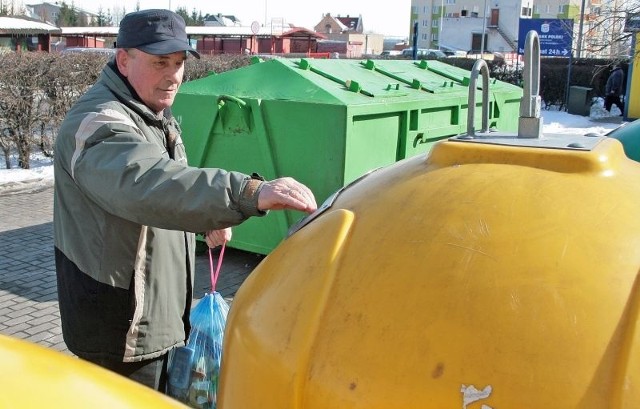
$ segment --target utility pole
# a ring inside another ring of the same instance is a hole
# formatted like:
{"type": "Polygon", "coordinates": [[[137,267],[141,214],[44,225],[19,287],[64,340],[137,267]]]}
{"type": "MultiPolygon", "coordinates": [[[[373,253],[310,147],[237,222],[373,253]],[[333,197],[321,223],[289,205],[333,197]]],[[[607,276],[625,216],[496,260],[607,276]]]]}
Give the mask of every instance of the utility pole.
{"type": "Polygon", "coordinates": [[[578,36],[576,54],[577,58],[580,59],[581,57],[582,48],[583,30],[584,21],[585,7],[585,0],[582,0],[580,12],[580,18],[578,36]]]}

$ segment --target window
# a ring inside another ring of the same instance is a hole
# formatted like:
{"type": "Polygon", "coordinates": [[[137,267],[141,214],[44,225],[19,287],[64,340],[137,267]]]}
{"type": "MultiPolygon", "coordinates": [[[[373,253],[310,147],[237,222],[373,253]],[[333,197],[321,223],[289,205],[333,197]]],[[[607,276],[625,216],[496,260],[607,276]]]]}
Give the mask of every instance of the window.
{"type": "Polygon", "coordinates": [[[558,12],[560,13],[564,13],[565,5],[559,5],[558,8],[558,12]]]}
{"type": "Polygon", "coordinates": [[[476,17],[480,17],[479,16],[478,12],[472,12],[471,15],[471,17],[478,18],[476,17]]]}
{"type": "Polygon", "coordinates": [[[436,33],[432,33],[431,38],[431,40],[437,42],[438,40],[438,34],[436,33]]]}
{"type": "Polygon", "coordinates": [[[460,12],[461,17],[467,17],[468,15],[468,10],[463,9],[462,11],[461,9],[461,14],[460,12]]]}
{"type": "Polygon", "coordinates": [[[439,21],[438,19],[434,19],[433,21],[432,19],[432,23],[431,27],[433,28],[435,28],[439,27],[439,21]]]}
{"type": "Polygon", "coordinates": [[[440,10],[440,6],[435,6],[435,4],[432,8],[432,14],[439,14],[440,10]]]}
{"type": "Polygon", "coordinates": [[[454,5],[456,4],[455,1],[456,0],[446,0],[445,4],[450,5],[454,5]]]}
{"type": "Polygon", "coordinates": [[[521,16],[531,16],[532,14],[532,9],[529,7],[522,7],[521,12],[521,16]]]}

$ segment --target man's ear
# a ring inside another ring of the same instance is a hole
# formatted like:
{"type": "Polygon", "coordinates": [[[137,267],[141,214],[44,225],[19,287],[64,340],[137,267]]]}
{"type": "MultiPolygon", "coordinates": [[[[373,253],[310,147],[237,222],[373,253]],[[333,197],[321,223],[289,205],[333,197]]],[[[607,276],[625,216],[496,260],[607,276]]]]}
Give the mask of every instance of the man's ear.
{"type": "Polygon", "coordinates": [[[123,76],[127,77],[127,69],[130,57],[128,50],[122,49],[117,49],[115,58],[116,60],[116,64],[118,69],[123,76]]]}

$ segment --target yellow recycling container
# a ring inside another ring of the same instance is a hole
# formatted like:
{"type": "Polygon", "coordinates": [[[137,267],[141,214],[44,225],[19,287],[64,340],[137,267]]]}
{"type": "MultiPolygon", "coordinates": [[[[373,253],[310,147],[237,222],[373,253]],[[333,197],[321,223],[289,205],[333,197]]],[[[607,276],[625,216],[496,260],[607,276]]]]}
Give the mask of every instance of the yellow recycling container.
{"type": "Polygon", "coordinates": [[[437,143],[429,157],[414,157],[373,173],[340,193],[334,203],[268,255],[241,287],[234,300],[227,325],[219,400],[221,409],[310,409],[575,408],[640,408],[640,282],[640,165],[626,158],[619,141],[605,137],[590,150],[525,147],[456,141],[437,143]]]}
{"type": "Polygon", "coordinates": [[[627,158],[619,140],[602,136],[540,135],[539,96],[525,92],[518,135],[474,131],[437,143],[429,154],[411,157],[372,172],[337,192],[262,261],[237,292],[227,321],[218,401],[221,409],[387,409],[391,408],[414,409],[565,409],[640,408],[640,194],[640,164],[627,158]]]}
{"type": "Polygon", "coordinates": [[[187,408],[184,405],[151,389],[95,365],[22,340],[0,335],[0,383],[2,392],[0,394],[0,408],[35,408],[62,409],[81,408],[100,409],[187,408]]]}

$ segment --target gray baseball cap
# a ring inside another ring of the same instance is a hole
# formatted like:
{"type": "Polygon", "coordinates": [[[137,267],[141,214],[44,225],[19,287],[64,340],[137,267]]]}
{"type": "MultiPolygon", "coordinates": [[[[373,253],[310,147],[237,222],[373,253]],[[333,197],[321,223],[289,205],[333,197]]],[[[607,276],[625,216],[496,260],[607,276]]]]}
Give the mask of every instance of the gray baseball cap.
{"type": "Polygon", "coordinates": [[[159,9],[150,9],[129,13],[121,20],[116,43],[116,48],[135,48],[152,55],[165,55],[180,51],[188,51],[197,58],[201,58],[199,53],[190,45],[186,34],[184,19],[179,15],[169,10],[159,9]]]}

